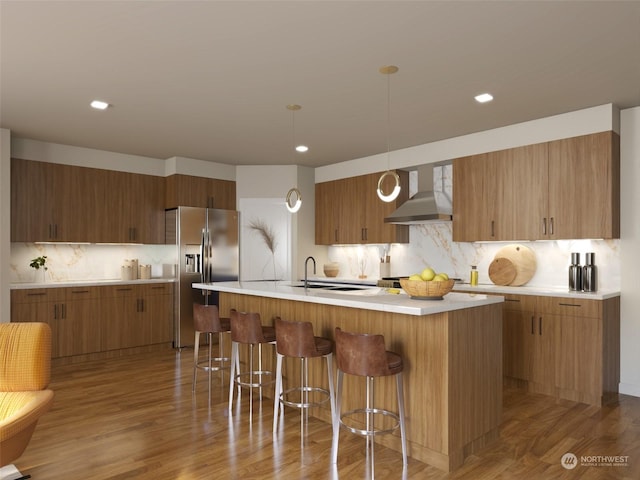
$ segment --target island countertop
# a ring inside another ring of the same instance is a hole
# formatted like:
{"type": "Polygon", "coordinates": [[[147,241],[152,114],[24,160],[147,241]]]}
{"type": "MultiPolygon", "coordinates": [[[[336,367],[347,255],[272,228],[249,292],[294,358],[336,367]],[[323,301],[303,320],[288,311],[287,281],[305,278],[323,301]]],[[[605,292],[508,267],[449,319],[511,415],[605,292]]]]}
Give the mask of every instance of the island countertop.
{"type": "Polygon", "coordinates": [[[360,287],[356,290],[344,291],[329,290],[321,288],[310,288],[305,290],[300,282],[280,281],[252,281],[246,282],[233,282],[195,283],[191,285],[197,289],[258,296],[286,300],[290,300],[321,304],[419,316],[428,315],[470,308],[503,302],[503,297],[480,294],[473,294],[452,292],[444,296],[442,300],[422,300],[414,299],[403,292],[396,294],[389,293],[387,289],[376,287],[360,287]]]}

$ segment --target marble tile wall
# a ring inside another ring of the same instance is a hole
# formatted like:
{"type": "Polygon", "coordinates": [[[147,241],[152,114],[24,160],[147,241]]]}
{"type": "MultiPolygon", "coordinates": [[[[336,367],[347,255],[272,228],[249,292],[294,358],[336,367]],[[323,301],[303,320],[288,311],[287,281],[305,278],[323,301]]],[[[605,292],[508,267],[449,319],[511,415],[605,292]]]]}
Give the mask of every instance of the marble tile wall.
{"type": "MultiPolygon", "coordinates": [[[[393,244],[389,247],[391,259],[390,276],[407,276],[413,273],[418,273],[427,265],[431,266],[437,271],[442,271],[468,282],[471,265],[477,265],[479,273],[479,283],[491,284],[488,274],[488,268],[498,250],[508,244],[519,243],[532,249],[536,256],[537,264],[536,273],[527,285],[534,287],[544,287],[563,288],[568,286],[568,269],[572,252],[580,252],[583,265],[586,252],[595,252],[595,263],[598,268],[598,289],[620,289],[620,273],[619,240],[571,240],[520,242],[462,243],[452,241],[452,223],[446,222],[410,226],[410,244],[393,244]]],[[[385,246],[369,245],[365,246],[329,246],[328,258],[340,264],[339,277],[355,278],[364,273],[368,279],[376,279],[380,277],[380,257],[385,246]]]]}
{"type": "Polygon", "coordinates": [[[34,269],[28,266],[32,259],[39,256],[47,255],[47,268],[45,281],[55,282],[93,280],[112,280],[121,278],[121,267],[125,259],[132,259],[137,258],[140,264],[150,264],[152,268],[152,278],[165,278],[174,276],[173,267],[177,262],[177,248],[172,245],[105,245],[83,244],[51,244],[11,243],[10,283],[20,283],[40,281],[34,269]]]}

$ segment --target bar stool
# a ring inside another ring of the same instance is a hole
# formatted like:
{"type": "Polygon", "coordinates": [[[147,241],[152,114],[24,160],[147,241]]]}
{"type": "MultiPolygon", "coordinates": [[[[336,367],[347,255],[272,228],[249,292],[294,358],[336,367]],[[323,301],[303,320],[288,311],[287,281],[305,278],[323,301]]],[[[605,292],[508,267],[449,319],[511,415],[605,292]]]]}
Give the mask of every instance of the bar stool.
{"type": "Polygon", "coordinates": [[[221,380],[224,384],[224,369],[229,369],[228,363],[230,358],[224,356],[223,334],[230,333],[230,322],[229,318],[220,318],[217,305],[211,305],[193,304],[193,314],[195,334],[194,353],[194,361],[192,391],[196,392],[197,372],[200,369],[208,372],[209,387],[208,391],[210,403],[211,399],[211,376],[213,371],[220,371],[221,375],[221,380]],[[206,334],[208,342],[208,355],[206,360],[200,360],[199,356],[200,334],[206,334]],[[212,351],[212,346],[213,334],[218,334],[218,356],[214,357],[212,351]]]}
{"type": "Polygon", "coordinates": [[[313,328],[311,322],[301,322],[287,321],[277,317],[275,321],[277,358],[273,429],[276,434],[279,410],[284,417],[284,406],[299,408],[301,415],[301,436],[304,435],[305,426],[308,422],[308,412],[309,408],[321,406],[329,400],[333,426],[335,419],[333,371],[333,342],[326,338],[314,336],[313,328]],[[322,358],[326,358],[329,390],[323,388],[309,386],[308,375],[308,358],[322,358]],[[300,358],[300,382],[298,386],[283,391],[282,378],[282,365],[284,357],[300,358]],[[297,397],[299,401],[291,400],[291,396],[297,397]]]}
{"type": "Polygon", "coordinates": [[[403,364],[402,357],[395,353],[386,351],[384,335],[359,334],[344,332],[336,327],[335,334],[337,365],[337,387],[335,424],[333,430],[332,463],[337,463],[337,455],[340,426],[354,433],[367,437],[367,447],[370,451],[371,467],[372,476],[374,469],[374,436],[382,434],[390,433],[399,426],[401,437],[403,461],[403,465],[406,469],[407,463],[403,385],[402,378],[403,364]],[[366,377],[366,407],[357,409],[341,414],[341,408],[343,377],[344,373],[351,375],[366,377]],[[388,410],[375,408],[373,404],[374,400],[374,377],[395,375],[398,404],[398,414],[388,410]],[[388,429],[376,429],[374,419],[376,414],[391,417],[395,423],[388,429]],[[364,414],[366,419],[366,428],[362,429],[352,426],[343,420],[358,414],[364,414]]]}
{"type": "Polygon", "coordinates": [[[229,412],[233,408],[234,386],[238,387],[238,403],[241,398],[241,387],[249,388],[250,394],[250,416],[252,416],[253,388],[260,388],[260,401],[262,397],[262,388],[274,383],[273,371],[263,370],[262,363],[262,344],[276,344],[275,327],[261,325],[260,313],[240,312],[231,309],[230,316],[231,338],[232,342],[231,363],[229,394],[229,412]],[[239,344],[245,344],[249,346],[249,372],[240,372],[239,344]],[[258,370],[253,369],[255,344],[258,346],[258,370]],[[264,376],[271,376],[271,380],[265,381],[264,376]],[[257,382],[253,377],[258,377],[257,382]]]}

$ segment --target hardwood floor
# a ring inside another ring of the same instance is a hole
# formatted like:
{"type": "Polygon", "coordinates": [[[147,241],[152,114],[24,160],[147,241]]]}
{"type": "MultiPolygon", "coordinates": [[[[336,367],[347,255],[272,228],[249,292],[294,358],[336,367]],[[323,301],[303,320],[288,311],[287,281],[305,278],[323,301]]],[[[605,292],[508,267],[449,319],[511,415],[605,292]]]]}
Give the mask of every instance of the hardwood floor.
{"type": "MultiPolygon", "coordinates": [[[[311,418],[307,440],[301,443],[298,412],[286,411],[283,430],[272,436],[272,400],[264,399],[262,414],[255,402],[253,421],[249,422],[247,394],[243,395],[240,412],[230,417],[227,410],[228,391],[214,379],[212,402],[208,406],[205,376],[201,373],[196,394],[191,392],[192,350],[160,352],[53,367],[51,388],[56,392],[54,408],[40,420],[30,445],[15,466],[35,480],[166,479],[347,479],[367,478],[364,440],[342,431],[337,468],[332,469],[330,463],[331,430],[328,424],[311,418]]],[[[411,458],[404,478],[419,479],[640,479],[640,398],[620,395],[618,403],[599,408],[511,389],[504,392],[504,410],[500,439],[467,460],[462,468],[450,475],[411,458]],[[580,464],[583,456],[627,455],[627,463],[622,466],[587,466],[580,464]],[[572,470],[563,469],[559,461],[567,451],[577,455],[578,466],[572,470]]],[[[376,444],[375,477],[382,479],[403,478],[401,454],[376,444]]]]}

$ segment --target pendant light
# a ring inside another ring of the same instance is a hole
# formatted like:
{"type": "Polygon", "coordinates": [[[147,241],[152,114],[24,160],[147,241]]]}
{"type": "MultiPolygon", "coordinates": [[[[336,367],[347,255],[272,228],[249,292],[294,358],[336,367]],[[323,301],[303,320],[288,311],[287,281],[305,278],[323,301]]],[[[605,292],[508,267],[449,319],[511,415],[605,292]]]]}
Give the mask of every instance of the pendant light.
{"type": "Polygon", "coordinates": [[[377,187],[377,194],[380,199],[385,202],[391,202],[397,198],[401,190],[400,181],[398,174],[390,169],[390,89],[390,75],[394,74],[399,70],[397,66],[389,65],[391,66],[386,66],[380,67],[379,72],[382,74],[387,75],[387,170],[379,179],[377,187]],[[395,185],[391,193],[385,194],[382,189],[384,181],[386,177],[392,177],[395,181],[395,185]]]}
{"type": "MultiPolygon", "coordinates": [[[[298,212],[301,206],[302,202],[302,197],[300,192],[297,187],[292,187],[287,193],[285,202],[287,210],[292,213],[298,212]],[[295,196],[295,203],[292,203],[294,199],[295,196]]],[[[292,157],[293,159],[295,154],[293,153],[296,149],[295,140],[295,112],[303,108],[299,105],[295,104],[290,104],[285,107],[292,112],[292,157]]]]}

